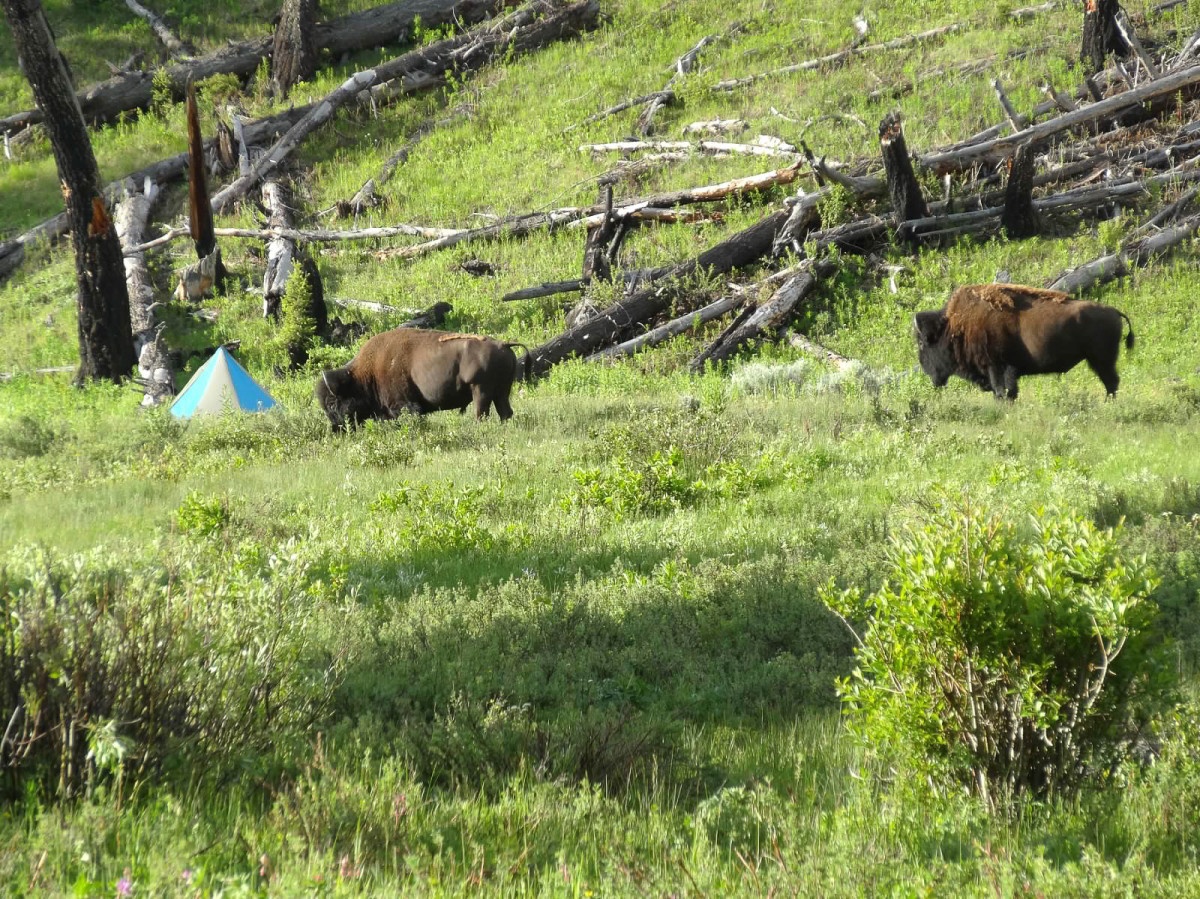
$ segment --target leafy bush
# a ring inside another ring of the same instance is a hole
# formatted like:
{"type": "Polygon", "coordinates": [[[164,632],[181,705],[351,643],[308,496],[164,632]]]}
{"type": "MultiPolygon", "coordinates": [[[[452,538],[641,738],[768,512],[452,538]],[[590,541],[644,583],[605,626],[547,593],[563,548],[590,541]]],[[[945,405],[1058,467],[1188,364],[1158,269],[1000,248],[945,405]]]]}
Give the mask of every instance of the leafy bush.
{"type": "Polygon", "coordinates": [[[31,778],[63,796],[75,795],[105,774],[145,777],[171,770],[220,776],[234,765],[246,766],[258,754],[280,753],[306,737],[306,728],[322,713],[334,682],[335,667],[314,648],[319,600],[306,585],[307,569],[300,559],[280,553],[256,571],[182,547],[174,549],[170,566],[142,561],[132,569],[127,560],[99,553],[57,559],[38,550],[17,550],[0,562],[0,715],[7,724],[0,762],[13,776],[4,783],[13,790],[31,778]]]}
{"type": "Polygon", "coordinates": [[[858,590],[824,592],[823,598],[838,614],[871,619],[856,651],[858,666],[839,686],[852,731],[868,743],[890,749],[932,783],[957,780],[991,803],[1027,791],[1042,795],[1074,790],[1086,780],[1113,771],[1154,722],[1171,691],[1148,629],[1156,610],[1149,598],[1157,583],[1143,559],[1121,559],[1115,529],[1101,530],[1078,516],[1033,515],[1027,534],[1001,518],[964,504],[939,509],[928,522],[895,539],[890,550],[891,580],[865,601],[858,590]]]}
{"type": "Polygon", "coordinates": [[[62,434],[59,428],[46,419],[28,415],[23,415],[0,426],[0,458],[22,459],[45,456],[61,438],[62,434]]]}
{"type": "Polygon", "coordinates": [[[430,549],[446,552],[471,549],[488,549],[495,543],[495,537],[479,523],[480,503],[483,491],[476,487],[455,488],[452,484],[414,486],[404,483],[396,490],[381,494],[370,505],[370,511],[402,515],[403,519],[395,533],[400,543],[413,550],[430,549]]]}
{"type": "Polygon", "coordinates": [[[223,530],[231,522],[231,514],[227,497],[213,496],[204,496],[196,491],[191,491],[174,513],[173,519],[176,527],[180,532],[201,536],[210,536],[223,530]]]}

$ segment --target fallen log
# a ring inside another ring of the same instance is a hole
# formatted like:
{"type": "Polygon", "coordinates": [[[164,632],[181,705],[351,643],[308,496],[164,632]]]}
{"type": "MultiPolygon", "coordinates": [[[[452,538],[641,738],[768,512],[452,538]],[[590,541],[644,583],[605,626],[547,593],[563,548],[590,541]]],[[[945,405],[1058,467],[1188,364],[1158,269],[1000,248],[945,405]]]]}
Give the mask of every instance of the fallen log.
{"type": "Polygon", "coordinates": [[[641,289],[629,297],[604,309],[598,317],[579,327],[572,328],[529,352],[529,370],[532,376],[544,374],[555,364],[572,355],[586,356],[611,343],[630,327],[649,320],[670,306],[682,291],[679,283],[700,272],[715,276],[746,266],[760,259],[770,251],[775,233],[787,216],[787,210],[780,210],[695,257],[674,267],[672,282],[641,289]]]}
{"type": "MultiPolygon", "coordinates": [[[[334,56],[393,43],[409,33],[418,18],[424,27],[432,29],[448,25],[470,25],[483,20],[505,4],[507,0],[402,0],[397,2],[351,14],[314,26],[314,43],[334,56]]],[[[167,66],[164,70],[174,100],[182,99],[188,82],[198,82],[217,74],[232,74],[244,79],[250,76],[271,51],[273,36],[266,36],[234,44],[206,56],[167,66]]],[[[77,93],[84,118],[94,124],[108,123],[124,112],[148,107],[152,99],[154,73],[149,71],[123,73],[77,93]]],[[[42,121],[41,110],[33,109],[0,118],[0,132],[14,132],[42,121]]]]}
{"type": "Polygon", "coordinates": [[[632,355],[638,350],[644,347],[653,346],[721,317],[735,310],[746,301],[743,295],[735,293],[677,318],[636,337],[619,344],[604,349],[587,357],[586,361],[612,360],[619,357],[632,355]]]}
{"type": "Polygon", "coordinates": [[[885,42],[868,45],[853,46],[837,52],[773,70],[740,78],[721,81],[712,86],[712,90],[721,92],[730,91],[752,84],[765,79],[781,75],[813,70],[841,63],[853,57],[875,52],[899,49],[963,30],[968,27],[962,23],[953,23],[928,30],[920,33],[897,38],[885,42]]]}
{"type": "Polygon", "coordinates": [[[735,328],[723,335],[691,363],[690,370],[697,373],[701,372],[705,366],[727,360],[745,344],[763,334],[781,327],[793,313],[797,305],[808,296],[820,280],[829,276],[837,270],[836,264],[829,260],[816,260],[808,259],[799,265],[795,274],[790,277],[777,289],[769,300],[758,308],[735,328]]]}
{"type": "Polygon", "coordinates": [[[805,336],[795,332],[789,332],[786,339],[790,346],[809,356],[830,364],[839,370],[843,370],[856,364],[856,360],[843,356],[810,340],[805,336]]]}
{"type": "Polygon", "coordinates": [[[1129,273],[1132,269],[1143,266],[1152,260],[1167,254],[1200,231],[1200,215],[1193,215],[1172,228],[1164,230],[1153,236],[1124,244],[1117,253],[1104,255],[1061,275],[1050,284],[1050,288],[1070,293],[1079,293],[1095,285],[1119,278],[1129,273]]]}
{"type": "Polygon", "coordinates": [[[752,302],[743,307],[730,323],[691,361],[689,368],[693,371],[701,371],[707,363],[710,356],[722,343],[726,337],[742,326],[745,321],[756,312],[757,305],[752,302]]]}
{"type": "Polygon", "coordinates": [[[133,13],[146,21],[155,35],[163,45],[172,57],[190,57],[195,53],[194,48],[177,37],[162,18],[135,0],[125,0],[126,5],[133,13]]]}
{"type": "Polygon", "coordinates": [[[237,179],[212,198],[213,212],[223,212],[283,161],[313,131],[330,120],[337,109],[373,85],[417,74],[424,85],[454,67],[461,71],[482,67],[501,53],[519,53],[595,26],[600,18],[598,0],[580,0],[560,9],[545,0],[537,0],[502,20],[488,23],[465,34],[449,38],[354,74],[317,104],[253,164],[250,173],[237,179]]]}
{"type": "Polygon", "coordinates": [[[1200,86],[1200,66],[1193,66],[1149,82],[1135,89],[1105,99],[1003,137],[994,138],[944,152],[927,154],[917,158],[920,164],[940,175],[952,171],[960,171],[973,165],[985,162],[995,162],[1010,155],[1022,144],[1028,142],[1038,145],[1051,137],[1076,126],[1109,118],[1134,108],[1180,94],[1187,97],[1200,86]]]}
{"type": "Polygon", "coordinates": [[[590,152],[594,154],[611,152],[630,153],[645,151],[683,151],[688,154],[699,153],[741,155],[755,155],[796,159],[801,156],[794,150],[757,144],[748,144],[703,140],[697,142],[681,141],[634,141],[630,140],[595,144],[584,144],[579,147],[581,152],[590,152]]]}
{"type": "Polygon", "coordinates": [[[73,373],[77,370],[78,365],[69,365],[40,368],[24,371],[0,372],[0,381],[10,381],[22,376],[73,373]]]}
{"type": "MultiPolygon", "coordinates": [[[[584,290],[587,285],[582,279],[569,279],[557,282],[548,282],[504,294],[501,298],[502,302],[519,301],[584,290]]],[[[654,280],[664,277],[671,272],[673,266],[662,266],[653,268],[638,269],[622,273],[621,277],[627,288],[631,285],[654,280]]]]}
{"type": "MultiPolygon", "coordinates": [[[[360,240],[381,239],[399,236],[409,236],[427,238],[440,238],[467,233],[462,229],[449,229],[400,224],[393,226],[343,230],[278,228],[213,228],[215,237],[234,237],[267,240],[283,239],[298,243],[318,243],[360,240]]],[[[157,248],[189,234],[187,228],[175,228],[133,249],[141,251],[157,248]]]]}

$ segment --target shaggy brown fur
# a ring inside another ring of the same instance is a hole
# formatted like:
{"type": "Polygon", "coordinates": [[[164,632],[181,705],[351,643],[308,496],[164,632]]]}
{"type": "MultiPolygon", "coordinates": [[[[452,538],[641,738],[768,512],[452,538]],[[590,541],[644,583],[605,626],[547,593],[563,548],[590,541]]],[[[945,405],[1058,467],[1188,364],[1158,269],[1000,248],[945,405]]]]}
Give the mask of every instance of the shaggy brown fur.
{"type": "Polygon", "coordinates": [[[512,346],[523,346],[476,335],[458,335],[413,328],[400,328],[372,336],[345,367],[324,371],[314,390],[335,431],[352,427],[369,418],[390,419],[408,411],[420,414],[447,409],[465,410],[473,401],[477,418],[488,415],[493,404],[503,421],[512,416],[509,394],[517,373],[517,362],[512,346]]]}
{"type": "Polygon", "coordinates": [[[1072,299],[1069,294],[1059,291],[1006,283],[990,283],[986,284],[961,287],[952,294],[951,300],[962,291],[966,291],[1000,311],[1012,312],[1028,309],[1034,302],[1068,302],[1072,299]]]}
{"type": "MultiPolygon", "coordinates": [[[[1084,360],[1101,379],[1110,395],[1115,394],[1119,381],[1115,366],[1121,339],[1123,313],[1104,305],[1075,299],[1061,292],[1010,284],[965,285],[956,289],[942,311],[918,313],[916,326],[920,363],[938,387],[953,373],[1001,396],[1015,399],[1020,375],[1065,372],[1084,360]]],[[[1131,323],[1125,346],[1132,349],[1134,337],[1131,323]]]]}

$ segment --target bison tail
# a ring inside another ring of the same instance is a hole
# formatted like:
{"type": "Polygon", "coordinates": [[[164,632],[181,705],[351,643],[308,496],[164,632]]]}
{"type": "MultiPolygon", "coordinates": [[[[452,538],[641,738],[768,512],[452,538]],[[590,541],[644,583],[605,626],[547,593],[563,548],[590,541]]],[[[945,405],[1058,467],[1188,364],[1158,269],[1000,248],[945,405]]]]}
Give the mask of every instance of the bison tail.
{"type": "Polygon", "coordinates": [[[512,342],[510,341],[503,344],[508,348],[519,347],[525,350],[524,363],[521,380],[528,380],[531,372],[531,354],[528,347],[524,344],[520,342],[512,342]]]}
{"type": "Polygon", "coordinates": [[[1128,333],[1125,339],[1125,346],[1127,351],[1131,351],[1134,347],[1135,343],[1135,335],[1133,329],[1132,323],[1128,317],[1123,313],[1119,313],[1128,325],[1128,333]]]}

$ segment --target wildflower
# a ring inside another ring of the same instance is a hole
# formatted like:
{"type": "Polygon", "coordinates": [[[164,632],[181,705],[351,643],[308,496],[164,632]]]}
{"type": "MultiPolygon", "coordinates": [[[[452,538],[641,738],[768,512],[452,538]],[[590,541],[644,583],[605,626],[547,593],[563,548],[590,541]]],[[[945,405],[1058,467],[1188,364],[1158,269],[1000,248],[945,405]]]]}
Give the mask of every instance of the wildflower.
{"type": "Polygon", "coordinates": [[[116,882],[116,897],[127,897],[133,894],[133,883],[130,874],[130,869],[126,867],[123,877],[116,882]]]}
{"type": "Polygon", "coordinates": [[[190,884],[192,880],[193,876],[193,871],[189,868],[185,868],[181,873],[181,878],[185,884],[190,884]]]}

